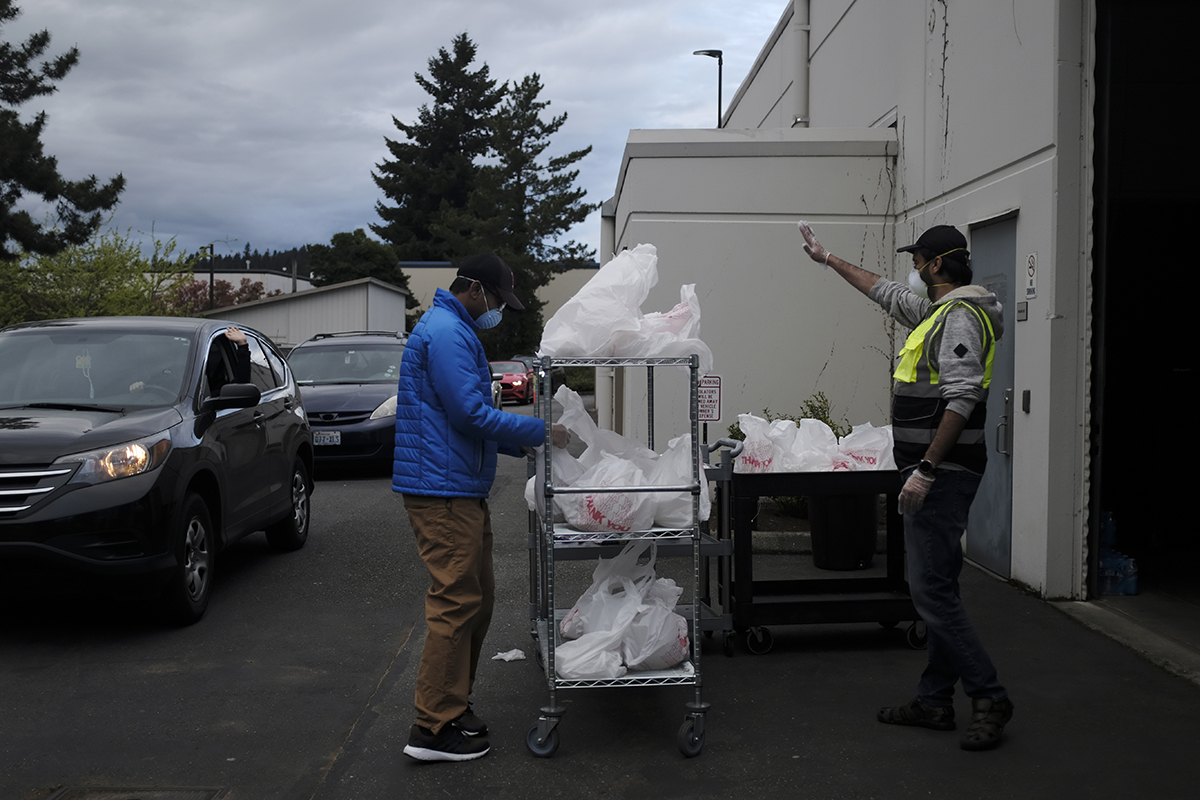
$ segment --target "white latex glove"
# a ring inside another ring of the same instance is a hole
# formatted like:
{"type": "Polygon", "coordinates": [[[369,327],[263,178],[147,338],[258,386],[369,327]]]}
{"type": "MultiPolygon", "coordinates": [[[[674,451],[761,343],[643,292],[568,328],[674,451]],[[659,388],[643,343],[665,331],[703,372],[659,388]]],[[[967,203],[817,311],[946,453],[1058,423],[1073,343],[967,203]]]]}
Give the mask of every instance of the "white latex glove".
{"type": "Polygon", "coordinates": [[[799,220],[798,227],[800,232],[804,238],[805,242],[804,249],[814,261],[821,263],[827,267],[830,254],[818,241],[808,223],[803,220],[799,220]]]}
{"type": "Polygon", "coordinates": [[[553,424],[552,429],[551,442],[554,447],[559,448],[566,448],[571,441],[571,437],[569,432],[562,424],[553,424]]]}
{"type": "Polygon", "coordinates": [[[922,475],[919,470],[914,470],[905,483],[898,497],[899,510],[905,514],[914,514],[922,508],[927,495],[935,479],[922,475]]]}

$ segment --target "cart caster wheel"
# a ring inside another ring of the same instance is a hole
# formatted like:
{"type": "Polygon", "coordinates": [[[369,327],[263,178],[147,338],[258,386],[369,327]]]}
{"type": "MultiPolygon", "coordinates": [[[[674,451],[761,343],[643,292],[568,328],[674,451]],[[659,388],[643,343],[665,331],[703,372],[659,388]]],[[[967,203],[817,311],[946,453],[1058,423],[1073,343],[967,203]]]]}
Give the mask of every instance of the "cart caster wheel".
{"type": "Polygon", "coordinates": [[[695,730],[695,719],[688,718],[683,724],[679,730],[677,737],[677,744],[682,754],[686,757],[690,758],[699,754],[703,748],[704,742],[704,734],[696,735],[695,730]]]}
{"type": "Polygon", "coordinates": [[[762,627],[757,628],[753,628],[748,631],[746,641],[747,647],[752,653],[760,655],[768,653],[773,648],[773,635],[768,628],[762,627]]]}
{"type": "Polygon", "coordinates": [[[543,742],[538,742],[538,725],[534,725],[527,733],[527,746],[530,751],[535,757],[544,758],[551,758],[556,752],[559,745],[559,734],[557,728],[551,729],[543,742]]]}
{"type": "Polygon", "coordinates": [[[732,657],[734,654],[733,634],[726,633],[723,638],[723,642],[722,646],[723,652],[726,657],[732,657]]]}
{"type": "Polygon", "coordinates": [[[908,628],[906,634],[906,638],[909,645],[912,649],[921,650],[927,648],[927,630],[924,622],[914,622],[908,628]]]}

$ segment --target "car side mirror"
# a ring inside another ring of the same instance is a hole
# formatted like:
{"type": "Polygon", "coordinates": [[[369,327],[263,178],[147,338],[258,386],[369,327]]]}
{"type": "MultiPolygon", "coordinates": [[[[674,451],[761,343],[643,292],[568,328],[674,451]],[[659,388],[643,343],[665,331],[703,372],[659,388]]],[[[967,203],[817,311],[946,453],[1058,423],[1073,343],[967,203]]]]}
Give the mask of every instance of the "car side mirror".
{"type": "Polygon", "coordinates": [[[234,408],[247,408],[257,405],[261,399],[261,393],[257,386],[247,383],[234,383],[223,386],[218,397],[210,397],[205,400],[202,406],[202,411],[216,411],[234,408]]]}
{"type": "Polygon", "coordinates": [[[492,381],[501,381],[504,375],[497,373],[492,373],[491,377],[492,381]]]}

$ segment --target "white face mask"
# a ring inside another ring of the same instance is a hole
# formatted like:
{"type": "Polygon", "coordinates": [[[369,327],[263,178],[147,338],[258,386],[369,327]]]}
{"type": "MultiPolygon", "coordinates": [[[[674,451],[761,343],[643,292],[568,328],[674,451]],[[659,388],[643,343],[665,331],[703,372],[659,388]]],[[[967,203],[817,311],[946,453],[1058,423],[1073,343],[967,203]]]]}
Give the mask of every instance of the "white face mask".
{"type": "Polygon", "coordinates": [[[915,294],[922,298],[928,299],[928,287],[922,279],[918,270],[912,268],[908,275],[908,286],[915,294]]]}

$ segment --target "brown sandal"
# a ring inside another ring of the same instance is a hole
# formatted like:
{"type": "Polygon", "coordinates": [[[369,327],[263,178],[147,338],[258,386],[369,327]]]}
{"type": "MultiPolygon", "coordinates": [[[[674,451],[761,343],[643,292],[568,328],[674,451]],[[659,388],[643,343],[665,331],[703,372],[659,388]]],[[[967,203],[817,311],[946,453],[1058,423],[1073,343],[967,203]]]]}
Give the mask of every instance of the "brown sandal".
{"type": "Polygon", "coordinates": [[[1009,699],[993,700],[986,698],[974,698],[972,702],[972,719],[959,743],[962,749],[973,751],[990,749],[998,745],[1003,734],[1005,726],[1011,719],[1013,712],[1013,704],[1009,699]]]}

